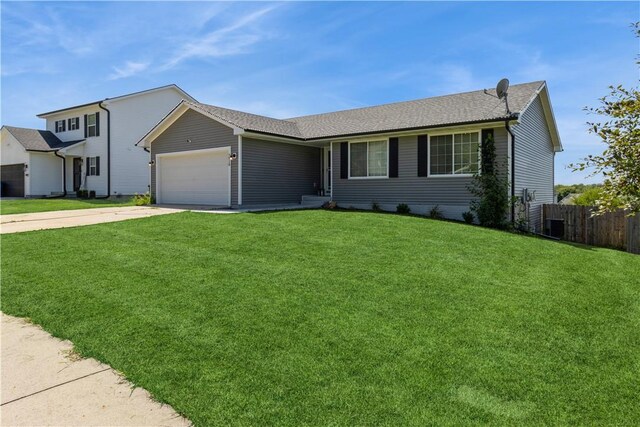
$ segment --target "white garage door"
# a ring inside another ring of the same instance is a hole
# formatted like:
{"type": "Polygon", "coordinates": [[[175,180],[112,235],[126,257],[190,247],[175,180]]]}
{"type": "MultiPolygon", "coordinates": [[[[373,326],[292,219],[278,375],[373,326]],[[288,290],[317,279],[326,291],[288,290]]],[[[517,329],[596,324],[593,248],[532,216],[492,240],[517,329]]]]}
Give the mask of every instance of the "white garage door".
{"type": "Polygon", "coordinates": [[[229,206],[230,202],[230,183],[229,148],[210,150],[199,150],[157,155],[157,185],[158,203],[171,204],[196,204],[229,206]]]}

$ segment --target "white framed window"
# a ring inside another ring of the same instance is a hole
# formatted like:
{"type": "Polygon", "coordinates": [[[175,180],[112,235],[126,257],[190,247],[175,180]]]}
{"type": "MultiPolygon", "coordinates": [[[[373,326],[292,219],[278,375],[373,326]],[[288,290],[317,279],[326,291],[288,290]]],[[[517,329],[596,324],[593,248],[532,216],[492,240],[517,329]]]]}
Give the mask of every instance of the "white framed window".
{"type": "Polygon", "coordinates": [[[55,132],[57,133],[61,132],[65,132],[65,120],[63,119],[64,120],[59,120],[55,121],[55,132]]]}
{"type": "Polygon", "coordinates": [[[373,141],[349,142],[349,178],[357,179],[372,178],[388,178],[388,140],[371,140],[373,141]]]}
{"type": "Polygon", "coordinates": [[[99,163],[99,157],[88,157],[87,160],[87,175],[90,176],[99,176],[100,172],[99,163]]]}
{"type": "Polygon", "coordinates": [[[94,113],[95,114],[90,114],[86,116],[87,124],[86,123],[87,129],[87,136],[89,137],[93,137],[98,135],[97,125],[96,114],[94,113]]]}
{"type": "Polygon", "coordinates": [[[480,132],[468,132],[466,133],[455,133],[429,136],[428,163],[429,176],[471,176],[479,171],[480,161],[480,132]]]}
{"type": "Polygon", "coordinates": [[[79,117],[74,117],[76,118],[69,118],[68,121],[68,130],[70,131],[79,129],[79,117]]]}

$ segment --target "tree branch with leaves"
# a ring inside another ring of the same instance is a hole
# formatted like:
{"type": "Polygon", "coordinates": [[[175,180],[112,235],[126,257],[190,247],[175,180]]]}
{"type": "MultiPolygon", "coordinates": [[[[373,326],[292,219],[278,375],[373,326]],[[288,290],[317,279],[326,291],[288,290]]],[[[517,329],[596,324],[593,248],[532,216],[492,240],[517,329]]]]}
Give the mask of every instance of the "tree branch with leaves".
{"type": "MultiPolygon", "coordinates": [[[[604,178],[601,197],[596,200],[597,214],[615,210],[620,207],[628,209],[632,216],[640,211],[640,92],[638,88],[626,89],[621,85],[609,87],[610,91],[607,96],[600,98],[600,107],[585,107],[586,112],[602,117],[601,121],[588,122],[589,132],[598,136],[607,146],[602,154],[588,156],[577,163],[568,165],[575,171],[593,170],[590,176],[602,174],[604,178]]],[[[633,26],[636,37],[640,37],[640,22],[636,22],[633,26]]],[[[635,62],[640,65],[640,60],[635,62]]]]}

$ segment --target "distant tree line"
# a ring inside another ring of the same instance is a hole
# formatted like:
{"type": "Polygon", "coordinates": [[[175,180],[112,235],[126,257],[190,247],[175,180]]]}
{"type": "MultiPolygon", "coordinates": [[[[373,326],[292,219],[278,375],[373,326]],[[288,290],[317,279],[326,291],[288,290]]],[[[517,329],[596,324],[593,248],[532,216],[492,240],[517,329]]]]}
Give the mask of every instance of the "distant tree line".
{"type": "Polygon", "coordinates": [[[557,198],[556,201],[559,202],[569,194],[581,194],[590,189],[597,188],[603,186],[600,184],[579,184],[563,185],[559,184],[554,186],[555,193],[557,198]]]}
{"type": "MultiPolygon", "coordinates": [[[[571,185],[556,185],[554,188],[556,193],[557,203],[570,194],[577,194],[577,196],[571,199],[571,203],[569,204],[584,206],[598,206],[604,195],[604,188],[602,184],[575,184],[571,185]]],[[[619,198],[612,198],[609,203],[612,209],[624,207],[623,201],[619,198]]]]}

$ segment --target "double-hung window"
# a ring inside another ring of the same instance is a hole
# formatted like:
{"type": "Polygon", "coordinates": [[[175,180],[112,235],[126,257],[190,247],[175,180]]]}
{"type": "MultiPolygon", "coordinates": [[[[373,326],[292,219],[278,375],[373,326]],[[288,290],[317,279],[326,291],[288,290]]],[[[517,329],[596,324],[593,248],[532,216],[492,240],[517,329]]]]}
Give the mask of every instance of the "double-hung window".
{"type": "Polygon", "coordinates": [[[87,124],[86,122],[87,130],[87,136],[89,137],[93,137],[98,135],[97,122],[96,118],[96,114],[94,113],[95,114],[90,114],[86,116],[87,124]]]}
{"type": "Polygon", "coordinates": [[[68,127],[69,131],[75,130],[79,129],[79,117],[74,117],[76,118],[69,118],[68,121],[68,127]]]}
{"type": "Polygon", "coordinates": [[[90,176],[99,176],[100,174],[100,166],[99,157],[88,157],[87,160],[87,175],[90,176]]]}
{"type": "Polygon", "coordinates": [[[388,177],[388,140],[373,140],[375,141],[355,142],[349,144],[349,178],[379,178],[388,177]]]}
{"type": "Polygon", "coordinates": [[[471,132],[469,133],[460,133],[430,136],[429,141],[429,175],[433,176],[460,175],[472,175],[478,172],[479,168],[479,159],[480,139],[479,132],[471,132]]]}
{"type": "Polygon", "coordinates": [[[58,120],[56,121],[55,122],[55,132],[57,133],[61,132],[65,132],[65,120],[58,120]]]}

